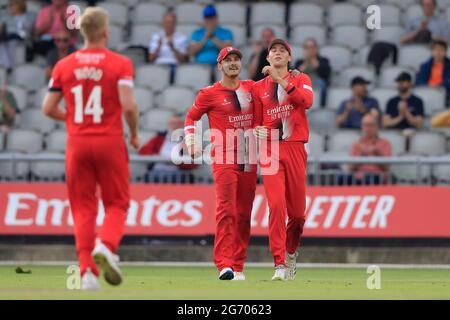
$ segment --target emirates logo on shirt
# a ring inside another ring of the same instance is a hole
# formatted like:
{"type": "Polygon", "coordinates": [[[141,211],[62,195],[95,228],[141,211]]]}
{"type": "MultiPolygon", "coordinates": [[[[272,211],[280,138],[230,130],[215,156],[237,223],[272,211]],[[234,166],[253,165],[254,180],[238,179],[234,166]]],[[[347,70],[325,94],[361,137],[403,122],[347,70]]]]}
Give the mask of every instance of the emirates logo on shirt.
{"type": "Polygon", "coordinates": [[[232,103],[225,98],[222,104],[223,105],[228,105],[232,103]]]}

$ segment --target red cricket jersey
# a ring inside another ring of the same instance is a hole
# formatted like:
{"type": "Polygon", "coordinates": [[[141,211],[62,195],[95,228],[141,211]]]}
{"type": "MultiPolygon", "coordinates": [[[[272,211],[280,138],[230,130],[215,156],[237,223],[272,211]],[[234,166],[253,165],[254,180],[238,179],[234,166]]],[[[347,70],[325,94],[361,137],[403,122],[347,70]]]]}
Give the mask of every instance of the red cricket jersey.
{"type": "Polygon", "coordinates": [[[67,112],[66,124],[68,135],[118,135],[123,136],[122,109],[119,98],[118,85],[124,85],[133,86],[134,69],[131,61],[126,57],[113,52],[105,48],[98,49],[81,49],[64,58],[57,63],[52,73],[52,77],[49,84],[49,91],[58,91],[63,93],[67,112]]]}
{"type": "MultiPolygon", "coordinates": [[[[234,89],[225,88],[219,81],[213,84],[200,90],[194,103],[187,114],[185,122],[185,134],[195,133],[195,122],[201,119],[202,115],[206,113],[208,117],[210,129],[217,130],[223,138],[221,139],[211,135],[212,155],[215,156],[218,152],[227,151],[235,152],[235,158],[238,151],[238,139],[231,136],[236,134],[237,130],[243,134],[245,130],[250,130],[253,126],[253,103],[251,93],[251,89],[254,83],[252,80],[241,80],[238,87],[234,89]],[[227,143],[227,138],[235,142],[231,144],[227,143]]],[[[225,164],[225,153],[223,160],[225,164]]]]}
{"type": "Polygon", "coordinates": [[[293,76],[290,72],[285,79],[289,83],[285,90],[269,76],[255,83],[252,89],[252,95],[254,102],[254,126],[262,125],[272,129],[279,129],[279,139],[283,141],[300,141],[306,143],[309,138],[309,131],[306,110],[312,106],[313,98],[313,91],[309,76],[303,73],[297,76],[293,76]]]}

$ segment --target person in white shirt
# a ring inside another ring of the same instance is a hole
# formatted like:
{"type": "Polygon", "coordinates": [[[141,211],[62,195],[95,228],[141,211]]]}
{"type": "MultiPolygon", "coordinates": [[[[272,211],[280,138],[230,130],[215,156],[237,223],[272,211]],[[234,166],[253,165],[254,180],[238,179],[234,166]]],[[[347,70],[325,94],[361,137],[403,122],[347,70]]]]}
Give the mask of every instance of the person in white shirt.
{"type": "Polygon", "coordinates": [[[176,31],[176,21],[177,19],[175,13],[169,11],[163,16],[162,23],[162,30],[153,34],[150,41],[148,58],[149,62],[159,64],[168,64],[174,66],[180,63],[184,63],[188,61],[188,49],[189,45],[187,37],[181,33],[176,31]]]}

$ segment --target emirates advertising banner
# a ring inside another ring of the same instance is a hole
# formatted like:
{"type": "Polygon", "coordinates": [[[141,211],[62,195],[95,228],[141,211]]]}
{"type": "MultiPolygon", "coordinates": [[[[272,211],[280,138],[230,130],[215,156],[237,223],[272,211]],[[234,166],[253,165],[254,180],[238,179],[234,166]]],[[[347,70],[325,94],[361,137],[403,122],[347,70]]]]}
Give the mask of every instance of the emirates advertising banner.
{"type": "MultiPolygon", "coordinates": [[[[305,225],[304,236],[309,237],[421,237],[450,238],[450,187],[414,186],[387,186],[385,187],[307,187],[307,219],[305,225]]],[[[202,236],[215,234],[215,194],[213,185],[171,185],[135,184],[130,187],[132,198],[126,221],[126,235],[202,236]]],[[[74,229],[65,184],[0,184],[0,235],[71,235],[74,229]]],[[[267,236],[269,211],[263,188],[258,186],[252,213],[252,236],[267,236]]],[[[103,206],[99,201],[97,225],[101,225],[105,214],[103,206]]]]}

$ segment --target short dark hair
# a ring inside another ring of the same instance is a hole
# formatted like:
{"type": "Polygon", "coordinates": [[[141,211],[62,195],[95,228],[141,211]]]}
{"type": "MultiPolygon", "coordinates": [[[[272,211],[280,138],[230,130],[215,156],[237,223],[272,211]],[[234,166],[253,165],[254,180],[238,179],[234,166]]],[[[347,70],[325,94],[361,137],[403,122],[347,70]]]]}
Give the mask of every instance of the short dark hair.
{"type": "Polygon", "coordinates": [[[435,46],[440,46],[444,48],[446,52],[448,48],[448,46],[447,42],[446,42],[442,40],[433,40],[431,43],[431,48],[433,48],[435,46]]]}

